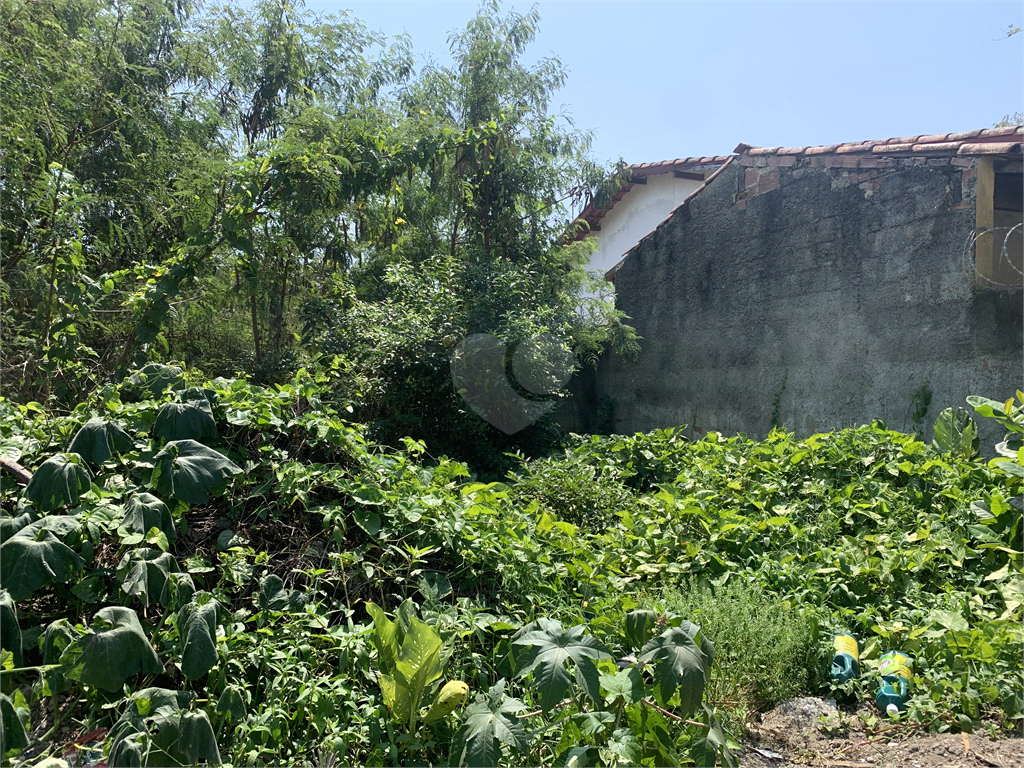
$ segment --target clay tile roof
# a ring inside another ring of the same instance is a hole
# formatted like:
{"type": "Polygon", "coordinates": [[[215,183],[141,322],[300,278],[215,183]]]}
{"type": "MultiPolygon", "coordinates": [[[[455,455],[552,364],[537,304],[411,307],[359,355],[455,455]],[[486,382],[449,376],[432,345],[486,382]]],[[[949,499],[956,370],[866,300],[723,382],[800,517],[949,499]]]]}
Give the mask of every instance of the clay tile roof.
{"type": "MultiPolygon", "coordinates": [[[[741,142],[734,150],[735,154],[710,157],[693,157],[627,166],[635,178],[688,170],[717,170],[735,155],[763,156],[780,155],[800,157],[836,154],[865,155],[911,153],[918,156],[933,154],[937,156],[999,154],[1020,154],[1024,143],[1024,125],[1009,126],[944,134],[922,135],[829,145],[802,147],[757,147],[741,142]]],[[[577,220],[585,220],[592,228],[634,187],[635,183],[628,183],[619,189],[605,208],[599,208],[591,203],[582,211],[577,220]]],[[[572,239],[580,239],[586,236],[585,231],[572,239]]]]}
{"type": "MultiPolygon", "coordinates": [[[[699,171],[717,170],[733,157],[733,155],[721,155],[719,156],[690,157],[649,163],[643,163],[626,166],[632,173],[633,179],[671,173],[677,171],[699,171]]],[[[576,219],[586,221],[591,228],[595,227],[600,221],[636,184],[632,182],[628,182],[617,190],[610,202],[603,208],[598,207],[592,203],[588,204],[576,219]]],[[[571,237],[574,241],[588,236],[586,231],[571,237]]]]}
{"type": "Polygon", "coordinates": [[[931,143],[919,143],[912,146],[912,151],[919,153],[928,152],[936,153],[947,152],[955,152],[963,145],[959,142],[947,142],[938,141],[931,143]]]}
{"type": "Polygon", "coordinates": [[[951,141],[955,140],[960,141],[976,137],[981,134],[982,130],[978,128],[978,130],[954,133],[948,134],[946,138],[951,141]]]}
{"type": "Polygon", "coordinates": [[[861,152],[869,151],[875,146],[882,142],[860,142],[858,143],[850,143],[838,145],[835,152],[841,154],[861,152]]]}
{"type": "Polygon", "coordinates": [[[968,155],[983,154],[1016,154],[1021,152],[1021,146],[1024,141],[1024,125],[975,130],[945,134],[912,136],[825,146],[813,146],[801,148],[759,148],[746,144],[740,144],[735,151],[739,155],[747,154],[754,157],[773,154],[803,156],[815,156],[831,154],[882,154],[908,152],[908,153],[945,155],[954,154],[968,155]]]}
{"type": "Polygon", "coordinates": [[[964,155],[1005,154],[1018,154],[1022,152],[1021,141],[1013,141],[1011,142],[999,142],[967,143],[961,144],[957,154],[964,155]]]}
{"type": "Polygon", "coordinates": [[[911,143],[894,143],[892,144],[881,144],[875,145],[872,149],[873,154],[874,153],[907,152],[912,150],[915,144],[911,143]]]}

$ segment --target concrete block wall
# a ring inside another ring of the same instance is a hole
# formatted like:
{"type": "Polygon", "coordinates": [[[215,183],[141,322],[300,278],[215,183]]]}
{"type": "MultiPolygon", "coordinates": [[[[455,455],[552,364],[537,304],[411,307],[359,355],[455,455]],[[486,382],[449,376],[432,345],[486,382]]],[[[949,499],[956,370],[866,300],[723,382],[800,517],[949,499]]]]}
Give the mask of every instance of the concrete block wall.
{"type": "MultiPolygon", "coordinates": [[[[572,385],[573,399],[562,411],[563,424],[578,431],[591,431],[599,408],[606,421],[608,397],[615,400],[613,431],[629,433],[685,424],[694,438],[712,430],[761,436],[774,422],[801,435],[883,419],[893,428],[913,432],[914,393],[927,388],[933,395],[924,422],[930,427],[941,410],[976,394],[1003,400],[1024,386],[1022,291],[983,289],[974,278],[965,250],[974,227],[974,161],[966,157],[909,158],[830,155],[806,157],[742,155],[633,250],[615,275],[617,300],[643,338],[640,358],[634,363],[608,353],[595,372],[579,376],[572,385]]],[[[982,441],[993,442],[998,432],[986,426],[982,441]]]]}

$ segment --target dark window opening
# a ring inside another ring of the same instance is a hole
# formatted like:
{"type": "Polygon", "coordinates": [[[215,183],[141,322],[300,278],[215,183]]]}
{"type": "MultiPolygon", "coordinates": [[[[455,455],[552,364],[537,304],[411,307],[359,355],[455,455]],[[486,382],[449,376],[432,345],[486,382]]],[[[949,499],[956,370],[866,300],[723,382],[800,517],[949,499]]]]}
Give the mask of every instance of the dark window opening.
{"type": "Polygon", "coordinates": [[[979,158],[977,166],[978,179],[977,192],[977,239],[975,245],[975,265],[984,285],[994,288],[1009,288],[1024,285],[1024,174],[1019,161],[979,158]]]}

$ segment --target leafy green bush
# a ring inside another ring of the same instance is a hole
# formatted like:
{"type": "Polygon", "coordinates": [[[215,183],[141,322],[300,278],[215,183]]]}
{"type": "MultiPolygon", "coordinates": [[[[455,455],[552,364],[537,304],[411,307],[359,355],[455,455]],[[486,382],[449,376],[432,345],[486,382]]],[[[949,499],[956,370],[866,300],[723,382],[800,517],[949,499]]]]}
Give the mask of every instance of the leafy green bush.
{"type": "Polygon", "coordinates": [[[535,460],[524,465],[520,473],[510,473],[512,499],[525,504],[536,499],[542,509],[549,511],[562,520],[589,530],[602,531],[615,517],[615,513],[632,509],[635,503],[634,495],[621,479],[621,473],[609,466],[596,466],[568,450],[565,457],[535,460]]]}

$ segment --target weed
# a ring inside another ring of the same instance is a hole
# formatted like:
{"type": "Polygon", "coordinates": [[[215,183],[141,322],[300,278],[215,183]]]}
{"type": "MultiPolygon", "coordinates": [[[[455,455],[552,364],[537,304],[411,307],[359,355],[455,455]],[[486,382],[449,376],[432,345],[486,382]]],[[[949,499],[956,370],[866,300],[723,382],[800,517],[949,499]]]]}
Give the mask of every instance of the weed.
{"type": "Polygon", "coordinates": [[[917,390],[912,393],[910,405],[908,412],[913,425],[915,434],[921,439],[923,439],[924,421],[927,416],[933,393],[930,387],[930,383],[927,379],[917,390]]]}
{"type": "Polygon", "coordinates": [[[780,406],[781,397],[786,388],[788,377],[788,369],[785,373],[779,389],[774,396],[772,404],[772,409],[769,427],[769,431],[781,426],[780,421],[781,417],[780,406]]]}
{"type": "Polygon", "coordinates": [[[715,706],[726,708],[742,707],[748,711],[768,706],[816,687],[821,681],[821,659],[818,647],[817,624],[812,611],[796,609],[787,601],[755,584],[748,584],[732,579],[719,587],[692,578],[661,590],[657,602],[667,610],[691,617],[715,644],[717,673],[708,688],[708,700],[715,706]]]}

